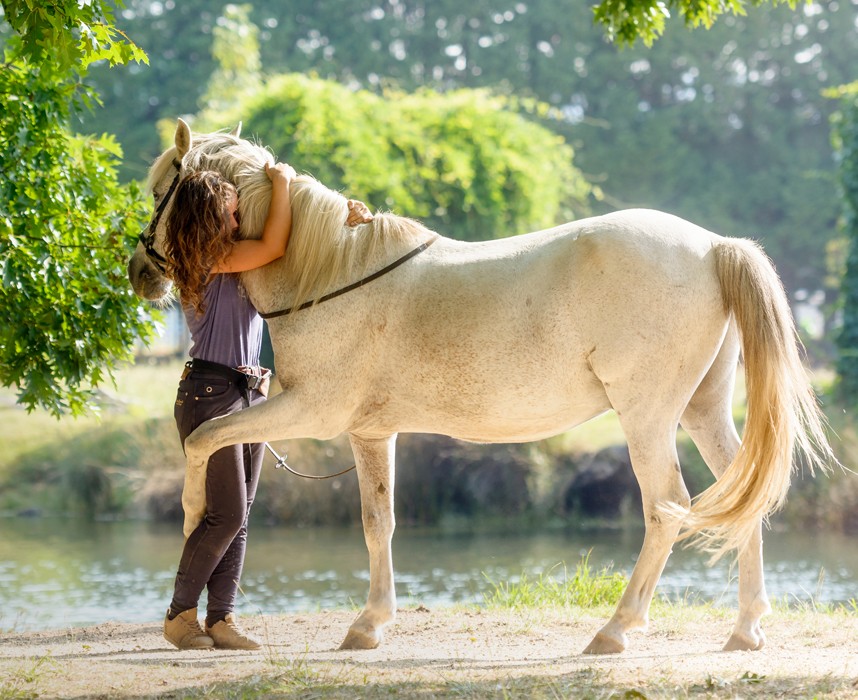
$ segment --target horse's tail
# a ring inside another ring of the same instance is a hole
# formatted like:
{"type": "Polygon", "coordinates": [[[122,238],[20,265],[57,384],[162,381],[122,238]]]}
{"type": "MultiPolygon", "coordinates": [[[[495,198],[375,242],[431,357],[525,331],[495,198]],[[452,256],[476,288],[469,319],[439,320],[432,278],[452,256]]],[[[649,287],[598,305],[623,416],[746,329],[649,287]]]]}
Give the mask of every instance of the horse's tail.
{"type": "Polygon", "coordinates": [[[801,346],[782,284],[770,260],[755,242],[741,239],[724,239],[714,247],[713,252],[725,310],[734,319],[740,333],[746,380],[747,412],[742,444],[733,462],[717,482],[698,496],[685,520],[683,538],[694,536],[697,543],[720,557],[730,548],[745,546],[760,521],[779,508],[786,499],[794,457],[806,464],[812,472],[817,466],[823,471],[836,462],[825,434],[825,421],[804,369],[799,351],[801,346]]]}

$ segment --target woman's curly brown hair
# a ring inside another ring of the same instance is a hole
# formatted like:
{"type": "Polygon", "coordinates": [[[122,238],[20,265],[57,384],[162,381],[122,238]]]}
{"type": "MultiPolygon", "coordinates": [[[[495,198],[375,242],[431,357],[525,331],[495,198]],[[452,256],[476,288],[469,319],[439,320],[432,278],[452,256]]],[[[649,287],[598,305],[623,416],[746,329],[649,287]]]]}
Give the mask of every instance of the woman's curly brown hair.
{"type": "Polygon", "coordinates": [[[237,232],[227,219],[228,211],[227,206],[232,196],[237,196],[235,186],[215,171],[199,171],[189,175],[181,181],[175,192],[173,204],[166,220],[165,252],[167,260],[167,271],[179,291],[182,303],[193,307],[198,314],[204,312],[204,290],[212,269],[226,257],[238,238],[237,232]]]}

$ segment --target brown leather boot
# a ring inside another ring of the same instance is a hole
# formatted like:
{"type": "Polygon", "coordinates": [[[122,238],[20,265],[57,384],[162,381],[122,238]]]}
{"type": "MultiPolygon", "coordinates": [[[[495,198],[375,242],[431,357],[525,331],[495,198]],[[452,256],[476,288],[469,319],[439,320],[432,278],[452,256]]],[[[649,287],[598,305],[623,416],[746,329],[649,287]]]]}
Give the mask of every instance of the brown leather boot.
{"type": "Polygon", "coordinates": [[[164,638],[180,650],[213,648],[214,643],[213,639],[204,633],[197,619],[197,608],[193,608],[176,615],[173,619],[169,619],[170,610],[168,609],[164,624],[164,638]]]}
{"type": "Polygon", "coordinates": [[[228,614],[224,620],[219,621],[210,627],[206,624],[206,633],[213,639],[215,647],[219,649],[248,650],[255,650],[261,648],[261,642],[253,636],[246,633],[238,625],[234,615],[228,614]]]}

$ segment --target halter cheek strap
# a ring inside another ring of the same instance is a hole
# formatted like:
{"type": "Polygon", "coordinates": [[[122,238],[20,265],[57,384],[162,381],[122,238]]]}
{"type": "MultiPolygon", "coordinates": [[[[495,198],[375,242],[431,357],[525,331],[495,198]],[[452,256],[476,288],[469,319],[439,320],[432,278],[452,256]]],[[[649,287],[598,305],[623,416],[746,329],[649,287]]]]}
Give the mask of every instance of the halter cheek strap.
{"type": "Polygon", "coordinates": [[[154,243],[156,230],[161,217],[168,203],[171,199],[180,180],[181,170],[181,161],[174,159],[172,163],[177,172],[170,186],[156,209],[154,216],[147,228],[137,237],[144,247],[146,253],[152,263],[162,274],[166,274],[166,258],[154,248],[154,243]]]}

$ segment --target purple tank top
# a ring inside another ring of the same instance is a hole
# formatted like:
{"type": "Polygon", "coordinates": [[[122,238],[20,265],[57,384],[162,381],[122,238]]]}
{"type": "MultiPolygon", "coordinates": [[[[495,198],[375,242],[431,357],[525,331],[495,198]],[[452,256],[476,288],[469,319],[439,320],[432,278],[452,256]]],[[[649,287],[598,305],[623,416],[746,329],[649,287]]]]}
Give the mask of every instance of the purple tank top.
{"type": "Polygon", "coordinates": [[[204,312],[198,315],[192,307],[183,306],[192,341],[189,353],[191,358],[213,362],[233,367],[259,365],[263,329],[263,320],[247,297],[240,288],[238,276],[230,274],[215,274],[204,292],[204,312]]]}

